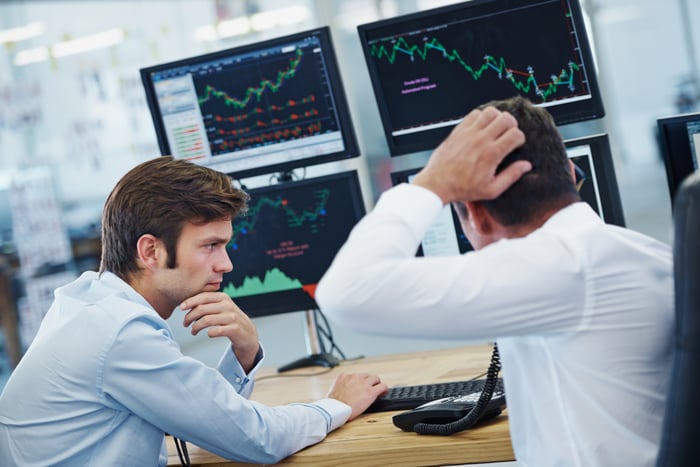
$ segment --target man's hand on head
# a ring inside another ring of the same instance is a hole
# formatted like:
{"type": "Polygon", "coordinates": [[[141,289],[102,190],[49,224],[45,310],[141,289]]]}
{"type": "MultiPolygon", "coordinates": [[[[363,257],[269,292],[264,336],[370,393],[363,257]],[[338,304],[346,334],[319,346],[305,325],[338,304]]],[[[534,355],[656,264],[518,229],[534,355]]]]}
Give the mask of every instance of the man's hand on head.
{"type": "Polygon", "coordinates": [[[525,136],[518,128],[516,119],[508,113],[500,111],[493,107],[487,107],[482,110],[476,109],[472,111],[454,128],[450,134],[434,151],[425,167],[414,177],[413,184],[429,189],[437,194],[445,204],[455,201],[465,202],[496,198],[532,168],[529,161],[515,161],[496,175],[496,168],[508,154],[525,142],[525,136]]]}
{"type": "Polygon", "coordinates": [[[259,348],[259,340],[256,327],[250,319],[232,300],[229,296],[221,292],[203,292],[185,300],[180,306],[183,310],[188,310],[185,315],[183,323],[185,327],[191,326],[191,333],[196,336],[202,329],[207,329],[207,334],[210,338],[221,337],[226,337],[231,341],[235,355],[246,372],[250,371],[254,365],[259,348]]]}

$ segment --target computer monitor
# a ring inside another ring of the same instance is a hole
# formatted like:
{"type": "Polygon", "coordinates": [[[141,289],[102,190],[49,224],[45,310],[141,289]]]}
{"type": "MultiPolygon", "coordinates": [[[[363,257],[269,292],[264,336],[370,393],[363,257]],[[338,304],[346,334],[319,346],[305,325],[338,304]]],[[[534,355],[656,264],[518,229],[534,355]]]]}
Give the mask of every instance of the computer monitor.
{"type": "Polygon", "coordinates": [[[606,223],[625,227],[625,221],[608,135],[603,133],[584,137],[564,140],[568,156],[580,171],[577,179],[581,198],[591,206],[606,223]]]}
{"type": "Polygon", "coordinates": [[[700,155],[700,112],[670,116],[657,119],[658,133],[661,153],[665,166],[671,201],[675,199],[676,192],[682,181],[690,174],[698,170],[698,159],[700,155]]]}
{"type": "Polygon", "coordinates": [[[222,291],[232,297],[239,307],[251,317],[256,317],[318,308],[315,299],[316,285],[329,266],[353,227],[365,213],[365,209],[356,171],[348,171],[332,175],[256,188],[247,191],[250,196],[248,212],[233,220],[233,236],[227,248],[233,267],[232,271],[224,275],[222,291]]]}
{"type": "Polygon", "coordinates": [[[277,172],[287,172],[296,168],[359,156],[359,151],[328,27],[317,29],[145,68],[140,70],[161,153],[210,167],[238,178],[277,172]]]}
{"type": "Polygon", "coordinates": [[[392,156],[431,149],[437,146],[469,111],[487,101],[521,95],[550,112],[558,125],[604,117],[604,111],[591,52],[578,0],[475,0],[357,26],[389,150],[392,156]]]}
{"type": "MultiPolygon", "coordinates": [[[[625,222],[608,137],[606,133],[564,141],[568,156],[579,169],[578,182],[579,192],[583,201],[587,202],[606,223],[625,226],[625,222]]],[[[450,205],[444,207],[436,222],[431,226],[423,239],[417,252],[418,256],[443,256],[461,254],[474,249],[463,231],[456,210],[450,205]]],[[[392,184],[409,183],[420,168],[391,172],[392,184]]]]}

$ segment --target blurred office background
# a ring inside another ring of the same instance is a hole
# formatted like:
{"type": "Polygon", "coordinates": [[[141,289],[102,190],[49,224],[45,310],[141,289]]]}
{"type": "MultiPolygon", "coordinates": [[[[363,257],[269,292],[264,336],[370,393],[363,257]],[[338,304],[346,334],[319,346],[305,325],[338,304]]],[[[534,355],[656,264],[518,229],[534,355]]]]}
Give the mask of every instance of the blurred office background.
{"type": "MultiPolygon", "coordinates": [[[[227,0],[11,1],[0,2],[0,273],[0,314],[4,330],[17,329],[17,333],[0,332],[0,388],[31,338],[55,287],[99,265],[99,218],[104,199],[115,182],[132,166],[160,154],[139,75],[139,68],[329,24],[362,154],[360,158],[314,167],[306,176],[352,169],[359,171],[367,208],[390,183],[388,172],[423,165],[428,153],[389,158],[356,30],[358,24],[456,2],[433,0],[227,0]]],[[[607,114],[600,120],[561,127],[564,138],[607,132],[610,136],[624,212],[628,226],[666,242],[671,240],[671,206],[663,164],[656,141],[655,118],[699,109],[700,3],[687,0],[583,0],[607,114]]],[[[306,354],[304,312],[255,319],[268,354],[268,364],[279,365],[306,354]]],[[[335,340],[348,358],[457,345],[461,342],[395,339],[355,334],[331,324],[335,340]]],[[[181,316],[176,314],[170,322],[185,352],[213,365],[227,343],[192,337],[181,325],[181,316]]]]}

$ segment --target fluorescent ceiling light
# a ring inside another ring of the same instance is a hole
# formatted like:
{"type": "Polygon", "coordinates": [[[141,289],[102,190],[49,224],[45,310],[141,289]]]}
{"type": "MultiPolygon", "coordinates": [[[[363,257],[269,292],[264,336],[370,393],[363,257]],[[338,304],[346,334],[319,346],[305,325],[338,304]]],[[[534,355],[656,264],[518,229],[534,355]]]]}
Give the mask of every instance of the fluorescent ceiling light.
{"type": "Polygon", "coordinates": [[[208,41],[214,41],[219,38],[215,27],[211,25],[206,25],[197,28],[194,33],[195,39],[201,42],[208,41]]]}
{"type": "Polygon", "coordinates": [[[196,29],[194,35],[195,39],[202,42],[207,41],[214,41],[223,38],[246,34],[251,31],[251,24],[250,19],[246,16],[245,16],[234,19],[221,21],[216,26],[212,25],[208,25],[202,26],[196,29]]]}
{"type": "Polygon", "coordinates": [[[51,51],[52,55],[57,58],[115,45],[123,41],[126,32],[121,28],[115,28],[103,32],[91,35],[85,36],[75,39],[57,43],[51,47],[51,51]]]}
{"type": "Polygon", "coordinates": [[[22,66],[47,60],[50,55],[48,47],[44,46],[40,47],[21,51],[16,54],[13,63],[17,66],[22,66]]]}
{"type": "Polygon", "coordinates": [[[272,12],[266,12],[264,13],[257,13],[251,16],[250,20],[252,29],[256,31],[262,31],[274,28],[276,24],[274,16],[272,12]]]}
{"type": "Polygon", "coordinates": [[[303,6],[294,6],[286,8],[278,9],[255,14],[249,16],[242,16],[234,19],[221,21],[215,26],[210,25],[197,28],[194,33],[195,40],[203,41],[213,41],[223,38],[247,34],[251,31],[262,31],[271,29],[277,26],[299,23],[304,21],[309,17],[310,13],[307,7],[303,6]]]}
{"type": "Polygon", "coordinates": [[[237,35],[242,35],[250,32],[251,28],[251,21],[246,16],[230,20],[221,21],[217,26],[217,32],[220,37],[229,37],[237,35]]]}
{"type": "Polygon", "coordinates": [[[0,44],[4,43],[17,42],[35,37],[43,33],[44,31],[44,25],[40,22],[34,22],[24,26],[3,30],[0,31],[0,44]]]}
{"type": "Polygon", "coordinates": [[[291,24],[298,23],[302,22],[307,19],[309,15],[309,11],[306,7],[302,6],[294,6],[275,11],[277,12],[277,24],[291,24]]]}
{"type": "Polygon", "coordinates": [[[301,22],[307,18],[309,14],[308,8],[301,6],[292,6],[294,7],[283,8],[255,14],[250,17],[252,29],[259,31],[271,29],[278,25],[292,24],[301,22]]]}

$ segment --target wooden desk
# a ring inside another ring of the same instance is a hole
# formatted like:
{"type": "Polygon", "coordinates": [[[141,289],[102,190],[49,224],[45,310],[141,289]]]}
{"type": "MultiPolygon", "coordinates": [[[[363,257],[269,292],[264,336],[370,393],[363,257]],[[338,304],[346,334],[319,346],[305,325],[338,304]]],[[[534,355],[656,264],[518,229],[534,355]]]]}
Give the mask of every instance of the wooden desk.
{"type": "MultiPolygon", "coordinates": [[[[470,430],[449,436],[420,435],[402,431],[393,425],[391,418],[396,412],[369,413],[363,415],[332,432],[320,443],[306,448],[282,461],[279,465],[416,466],[513,461],[514,457],[508,430],[507,412],[470,430]]],[[[485,372],[490,360],[491,346],[479,346],[369,358],[343,362],[328,373],[315,376],[307,376],[325,370],[317,367],[294,370],[281,376],[276,375],[275,369],[263,369],[259,373],[252,399],[271,405],[279,405],[294,402],[311,402],[324,397],[334,377],[341,372],[363,372],[376,373],[390,386],[419,384],[472,378],[485,372]]],[[[249,466],[253,464],[227,461],[188,443],[188,449],[192,465],[213,467],[226,466],[249,466]]],[[[172,439],[168,437],[169,465],[181,465],[172,439]]]]}

